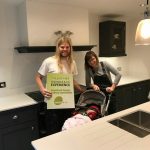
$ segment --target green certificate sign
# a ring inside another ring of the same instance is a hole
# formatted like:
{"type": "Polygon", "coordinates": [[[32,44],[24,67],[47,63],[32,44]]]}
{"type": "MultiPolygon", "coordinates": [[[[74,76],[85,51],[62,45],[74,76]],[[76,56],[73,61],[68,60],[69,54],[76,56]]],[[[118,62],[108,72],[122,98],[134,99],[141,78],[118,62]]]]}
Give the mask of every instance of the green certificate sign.
{"type": "Polygon", "coordinates": [[[73,79],[73,75],[71,74],[52,73],[48,73],[47,76],[46,87],[48,91],[52,92],[52,97],[48,99],[47,100],[47,109],[53,109],[70,108],[75,108],[74,97],[73,79]]]}

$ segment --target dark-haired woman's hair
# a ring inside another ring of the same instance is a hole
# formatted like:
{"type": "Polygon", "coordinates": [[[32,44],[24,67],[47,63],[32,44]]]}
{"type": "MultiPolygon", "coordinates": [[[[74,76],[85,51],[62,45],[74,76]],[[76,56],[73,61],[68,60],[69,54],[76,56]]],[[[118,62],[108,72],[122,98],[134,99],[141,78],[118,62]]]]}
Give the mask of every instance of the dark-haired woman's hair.
{"type": "Polygon", "coordinates": [[[97,55],[96,56],[95,52],[91,51],[88,51],[85,56],[85,69],[91,68],[91,67],[88,62],[89,62],[90,59],[94,56],[96,58],[97,64],[99,61],[97,55]]]}

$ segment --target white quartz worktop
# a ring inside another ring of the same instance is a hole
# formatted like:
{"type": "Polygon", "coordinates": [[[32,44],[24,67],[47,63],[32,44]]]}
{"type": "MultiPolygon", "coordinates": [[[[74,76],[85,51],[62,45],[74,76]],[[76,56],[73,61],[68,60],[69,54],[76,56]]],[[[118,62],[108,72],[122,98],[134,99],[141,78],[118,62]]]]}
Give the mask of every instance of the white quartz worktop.
{"type": "Polygon", "coordinates": [[[17,95],[12,95],[0,97],[0,111],[4,111],[7,110],[21,107],[31,105],[36,104],[36,101],[35,101],[31,98],[25,94],[15,94],[17,95]]]}
{"type": "Polygon", "coordinates": [[[133,112],[137,110],[143,110],[149,112],[150,112],[150,102],[145,103],[120,112],[116,113],[112,115],[108,116],[102,118],[86,124],[64,131],[39,139],[32,142],[32,144],[35,148],[37,150],[93,150],[144,150],[149,150],[150,140],[150,135],[148,135],[143,138],[138,137],[128,132],[113,125],[107,122],[109,121],[123,115],[133,112]]]}
{"type": "MultiPolygon", "coordinates": [[[[123,75],[120,80],[120,81],[118,85],[119,86],[132,83],[138,82],[146,80],[149,80],[150,78],[146,77],[139,77],[131,76],[127,76],[123,75]]],[[[112,78],[113,80],[113,77],[112,78]]]]}

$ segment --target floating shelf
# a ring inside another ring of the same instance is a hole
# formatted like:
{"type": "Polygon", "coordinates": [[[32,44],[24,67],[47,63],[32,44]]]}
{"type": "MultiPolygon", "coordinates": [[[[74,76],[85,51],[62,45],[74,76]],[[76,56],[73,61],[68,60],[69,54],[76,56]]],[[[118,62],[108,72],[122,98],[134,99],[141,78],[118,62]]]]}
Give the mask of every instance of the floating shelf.
{"type": "Polygon", "coordinates": [[[127,56],[127,54],[125,53],[121,53],[109,54],[105,53],[107,54],[100,54],[99,58],[100,57],[118,57],[127,56]]]}
{"type": "MultiPolygon", "coordinates": [[[[19,47],[15,47],[14,49],[18,51],[20,53],[36,53],[51,52],[55,52],[56,47],[54,46],[23,46],[19,47]]],[[[96,47],[96,45],[81,45],[77,46],[73,46],[73,51],[88,51],[92,49],[94,47],[96,47]]]]}

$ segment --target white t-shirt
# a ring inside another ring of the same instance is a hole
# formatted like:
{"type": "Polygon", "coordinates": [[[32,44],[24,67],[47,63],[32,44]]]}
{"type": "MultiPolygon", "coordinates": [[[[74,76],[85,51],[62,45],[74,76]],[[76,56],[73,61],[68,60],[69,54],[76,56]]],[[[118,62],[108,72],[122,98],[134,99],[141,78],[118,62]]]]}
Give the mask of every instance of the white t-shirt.
{"type": "Polygon", "coordinates": [[[74,75],[77,75],[78,73],[75,61],[73,61],[72,70],[72,71],[69,69],[68,69],[67,65],[64,64],[63,68],[61,71],[58,66],[57,60],[54,56],[52,57],[46,58],[43,62],[41,66],[38,71],[41,75],[46,76],[48,72],[49,73],[70,73],[74,75]]]}

